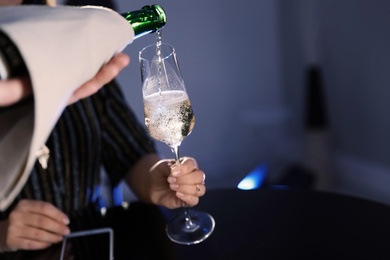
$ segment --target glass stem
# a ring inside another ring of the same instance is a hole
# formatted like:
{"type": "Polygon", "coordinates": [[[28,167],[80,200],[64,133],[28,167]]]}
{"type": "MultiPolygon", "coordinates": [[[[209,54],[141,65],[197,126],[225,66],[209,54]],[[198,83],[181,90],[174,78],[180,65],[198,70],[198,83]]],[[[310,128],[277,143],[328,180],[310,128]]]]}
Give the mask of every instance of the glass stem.
{"type": "MultiPolygon", "coordinates": [[[[184,207],[185,221],[185,228],[189,230],[193,229],[194,225],[190,212],[189,207],[185,205],[184,207]]],[[[179,146],[178,146],[171,148],[173,153],[174,153],[175,157],[176,164],[179,165],[181,164],[179,154],[179,146]]]]}

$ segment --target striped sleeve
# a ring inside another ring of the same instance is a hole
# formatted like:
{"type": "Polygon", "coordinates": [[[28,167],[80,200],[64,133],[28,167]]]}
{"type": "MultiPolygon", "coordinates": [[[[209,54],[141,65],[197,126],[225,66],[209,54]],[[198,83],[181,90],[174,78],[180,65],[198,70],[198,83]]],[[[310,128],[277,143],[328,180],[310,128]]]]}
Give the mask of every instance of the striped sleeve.
{"type": "Polygon", "coordinates": [[[95,98],[104,100],[95,100],[95,105],[102,104],[104,106],[100,108],[103,140],[103,147],[102,151],[103,165],[113,184],[117,184],[137,161],[139,159],[146,154],[155,152],[154,142],[149,136],[143,124],[140,123],[131,109],[124,96],[117,84],[113,81],[101,90],[99,94],[95,98]]]}

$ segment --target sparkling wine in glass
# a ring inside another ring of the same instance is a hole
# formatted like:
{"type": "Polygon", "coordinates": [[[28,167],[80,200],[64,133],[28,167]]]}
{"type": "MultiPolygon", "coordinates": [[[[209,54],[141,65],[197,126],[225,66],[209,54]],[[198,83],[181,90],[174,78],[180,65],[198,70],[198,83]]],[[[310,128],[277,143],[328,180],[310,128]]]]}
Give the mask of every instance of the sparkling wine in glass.
{"type": "MultiPolygon", "coordinates": [[[[155,139],[168,145],[171,149],[175,156],[176,164],[180,164],[179,155],[179,147],[184,138],[191,133],[195,124],[195,119],[191,104],[180,71],[175,50],[171,45],[157,41],[157,45],[150,45],[141,50],[139,55],[141,71],[144,107],[145,125],[150,135],[155,139]]],[[[166,231],[169,238],[176,243],[189,245],[199,243],[206,239],[213,231],[215,226],[215,222],[212,216],[207,213],[190,209],[184,206],[184,211],[168,221],[166,231]]]]}

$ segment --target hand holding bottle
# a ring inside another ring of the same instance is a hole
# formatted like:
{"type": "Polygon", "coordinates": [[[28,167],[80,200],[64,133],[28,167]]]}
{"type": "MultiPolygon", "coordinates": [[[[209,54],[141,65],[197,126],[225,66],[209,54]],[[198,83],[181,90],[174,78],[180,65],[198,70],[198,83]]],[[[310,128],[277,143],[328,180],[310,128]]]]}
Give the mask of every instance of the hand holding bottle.
{"type": "MultiPolygon", "coordinates": [[[[32,91],[31,81],[26,70],[23,60],[13,42],[7,36],[2,34],[4,39],[0,45],[0,54],[2,53],[1,48],[8,49],[12,47],[13,52],[3,52],[7,56],[4,60],[0,60],[0,72],[0,87],[0,107],[4,106],[8,106],[18,102],[31,95],[32,91]],[[17,55],[8,56],[9,53],[16,53],[17,55]],[[12,79],[6,80],[8,75],[12,79]]],[[[125,18],[132,28],[134,32],[134,39],[146,34],[154,32],[163,27],[166,22],[166,16],[164,10],[158,5],[152,5],[150,6],[144,6],[142,9],[121,14],[125,18]]],[[[102,86],[110,81],[129,63],[128,58],[121,54],[113,58],[110,62],[103,66],[102,70],[78,89],[76,89],[68,104],[71,104],[82,98],[84,98],[98,91],[102,86]]]]}
{"type": "Polygon", "coordinates": [[[119,53],[113,57],[107,64],[105,64],[93,78],[85,83],[76,90],[68,102],[68,105],[72,104],[80,99],[85,98],[97,92],[99,89],[112,80],[119,74],[121,70],[129,64],[130,60],[129,56],[123,53],[119,53]]]}
{"type": "MultiPolygon", "coordinates": [[[[126,54],[122,53],[118,53],[106,64],[105,64],[93,78],[86,82],[76,90],[73,94],[71,98],[68,102],[68,106],[69,105],[83,98],[85,98],[97,92],[102,86],[106,84],[112,80],[119,74],[121,70],[129,64],[130,58],[126,54]]],[[[8,106],[16,103],[31,95],[32,89],[30,80],[28,76],[21,76],[23,77],[14,78],[7,80],[0,80],[0,107],[8,106]]]]}

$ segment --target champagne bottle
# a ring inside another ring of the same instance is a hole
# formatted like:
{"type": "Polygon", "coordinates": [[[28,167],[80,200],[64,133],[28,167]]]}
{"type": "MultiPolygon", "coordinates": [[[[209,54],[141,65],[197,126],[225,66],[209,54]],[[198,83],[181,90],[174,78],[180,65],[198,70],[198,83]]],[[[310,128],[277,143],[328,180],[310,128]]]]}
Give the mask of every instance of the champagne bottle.
{"type": "MultiPolygon", "coordinates": [[[[144,35],[155,32],[160,29],[163,28],[166,23],[166,14],[162,7],[158,5],[147,5],[138,10],[120,14],[129,22],[134,31],[134,40],[144,35]]],[[[23,61],[23,59],[17,48],[11,39],[4,33],[0,29],[0,79],[7,79],[27,74],[27,69],[23,61]]]]}
{"type": "Polygon", "coordinates": [[[134,31],[134,40],[146,34],[152,33],[164,27],[166,23],[166,16],[165,12],[161,6],[157,5],[151,5],[147,6],[144,6],[142,9],[121,14],[130,24],[134,31]]]}

